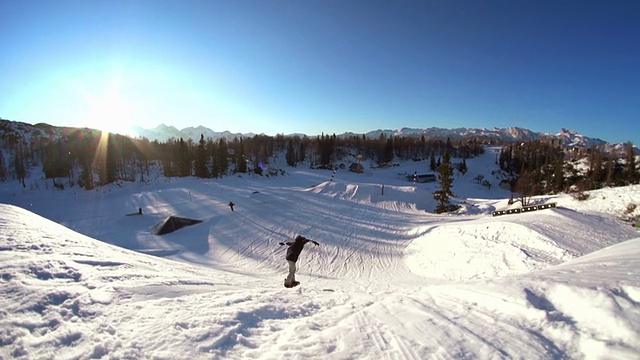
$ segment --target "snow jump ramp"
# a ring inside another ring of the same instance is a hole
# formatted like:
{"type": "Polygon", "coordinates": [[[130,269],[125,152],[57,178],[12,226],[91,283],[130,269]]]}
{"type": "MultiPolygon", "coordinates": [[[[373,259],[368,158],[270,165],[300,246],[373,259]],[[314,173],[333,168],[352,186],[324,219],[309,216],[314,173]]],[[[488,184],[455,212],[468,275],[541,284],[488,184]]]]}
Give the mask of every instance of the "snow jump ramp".
{"type": "Polygon", "coordinates": [[[152,228],[152,232],[157,235],[161,235],[173,232],[186,226],[197,224],[202,222],[202,220],[193,219],[185,218],[174,216],[170,216],[152,228]]]}

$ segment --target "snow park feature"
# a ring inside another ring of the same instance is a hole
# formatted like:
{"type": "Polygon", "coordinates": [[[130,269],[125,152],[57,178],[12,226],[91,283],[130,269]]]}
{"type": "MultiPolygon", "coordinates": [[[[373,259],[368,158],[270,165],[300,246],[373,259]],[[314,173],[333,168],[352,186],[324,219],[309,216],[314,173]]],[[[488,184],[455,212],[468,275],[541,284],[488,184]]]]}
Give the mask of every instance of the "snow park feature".
{"type": "Polygon", "coordinates": [[[513,209],[501,210],[492,212],[492,216],[498,216],[503,215],[514,214],[525,213],[533,211],[548,209],[556,207],[556,203],[548,203],[550,204],[531,205],[513,209]]]}
{"type": "MultiPolygon", "coordinates": [[[[480,174],[495,184],[495,153],[489,150],[482,155],[467,160],[468,173],[456,176],[453,185],[457,212],[434,215],[436,183],[414,184],[397,175],[399,171],[412,174],[420,163],[408,162],[389,169],[367,169],[365,175],[340,170],[330,182],[331,170],[311,170],[306,163],[291,168],[282,163],[269,164],[288,170],[288,176],[230,176],[217,179],[167,178],[152,173],[147,182],[125,182],[102,187],[97,191],[62,190],[36,186],[24,188],[17,182],[0,183],[0,359],[515,359],[636,359],[640,357],[640,239],[637,229],[629,226],[640,218],[640,206],[626,214],[628,204],[640,204],[640,185],[594,190],[583,202],[565,194],[532,197],[532,204],[557,203],[556,208],[520,213],[516,216],[491,216],[494,211],[508,208],[509,191],[493,185],[490,189],[472,180],[480,174]],[[295,277],[302,284],[288,289],[281,284],[288,271],[285,247],[277,244],[292,241],[298,233],[318,241],[321,246],[303,250],[295,277]],[[149,229],[175,213],[203,222],[157,237],[149,229]],[[122,216],[139,208],[144,209],[144,216],[122,216]],[[228,208],[230,198],[236,204],[234,213],[228,208]]],[[[26,184],[42,181],[35,173],[26,184]]]]}
{"type": "Polygon", "coordinates": [[[162,235],[170,233],[180,229],[186,226],[194,225],[202,222],[202,220],[191,219],[180,217],[174,216],[170,216],[165,219],[152,228],[152,232],[157,235],[162,235]]]}

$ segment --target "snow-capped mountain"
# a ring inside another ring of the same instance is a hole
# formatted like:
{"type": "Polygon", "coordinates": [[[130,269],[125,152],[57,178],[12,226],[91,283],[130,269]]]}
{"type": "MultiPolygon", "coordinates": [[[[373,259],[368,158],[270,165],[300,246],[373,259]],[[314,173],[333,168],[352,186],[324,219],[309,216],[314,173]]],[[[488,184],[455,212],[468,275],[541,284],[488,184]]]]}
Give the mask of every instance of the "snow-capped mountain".
{"type": "Polygon", "coordinates": [[[150,140],[166,141],[171,138],[180,139],[178,138],[191,139],[198,142],[202,134],[205,139],[212,139],[216,140],[222,138],[229,140],[236,138],[248,137],[252,137],[256,134],[250,133],[245,134],[237,133],[233,133],[226,131],[218,132],[204,126],[188,127],[180,130],[172,126],[163,124],[151,129],[146,129],[136,126],[133,130],[133,135],[137,137],[144,137],[150,140]]]}
{"type": "MultiPolygon", "coordinates": [[[[433,127],[423,129],[406,127],[398,129],[381,129],[370,131],[363,134],[369,138],[378,138],[383,134],[387,137],[396,136],[410,137],[418,137],[423,136],[428,139],[444,139],[449,138],[453,140],[465,139],[473,137],[479,138],[484,140],[503,141],[509,142],[514,141],[529,141],[557,137],[561,138],[563,144],[570,146],[587,146],[603,144],[607,143],[599,139],[592,139],[581,135],[576,132],[563,129],[558,135],[546,133],[536,133],[527,129],[516,127],[487,129],[483,128],[461,128],[449,129],[433,127]]],[[[135,136],[143,136],[151,140],[165,141],[171,137],[198,140],[203,133],[206,138],[218,139],[223,137],[229,140],[235,137],[254,137],[253,133],[244,134],[238,133],[232,133],[228,131],[218,132],[203,126],[189,127],[179,130],[174,127],[163,124],[151,129],[136,128],[135,136]]],[[[347,132],[336,136],[342,137],[362,136],[362,133],[347,132]]],[[[317,136],[317,134],[312,134],[311,136],[317,136]]],[[[294,134],[300,136],[304,134],[294,134]]]]}
{"type": "Polygon", "coordinates": [[[569,130],[564,128],[554,136],[558,138],[565,147],[583,147],[602,146],[608,143],[598,138],[589,138],[577,133],[575,130],[569,130]]]}
{"type": "Polygon", "coordinates": [[[152,129],[145,129],[138,126],[133,126],[133,136],[144,137],[152,141],[157,140],[162,142],[166,141],[170,138],[177,138],[184,137],[178,129],[173,126],[168,126],[163,123],[152,129]]]}
{"type": "MultiPolygon", "coordinates": [[[[364,134],[349,132],[338,135],[340,137],[365,136],[369,138],[378,138],[383,134],[387,137],[419,137],[423,136],[427,139],[449,139],[454,140],[476,138],[483,140],[502,142],[523,142],[546,139],[557,139],[566,148],[581,147],[604,146],[605,150],[615,148],[619,154],[625,152],[626,144],[610,144],[602,139],[586,137],[574,130],[562,129],[557,134],[534,132],[528,129],[517,127],[499,128],[495,127],[491,129],[481,128],[461,128],[449,129],[433,127],[421,129],[404,127],[399,129],[381,129],[370,131],[364,134]]],[[[255,133],[232,133],[228,131],[215,131],[204,126],[188,127],[180,130],[177,127],[161,124],[155,128],[149,129],[134,127],[133,137],[144,137],[152,141],[164,142],[171,138],[177,139],[181,138],[199,141],[201,134],[207,139],[217,140],[223,138],[230,140],[255,136],[255,133]]],[[[27,138],[33,134],[45,136],[68,133],[74,129],[52,126],[44,123],[33,125],[21,122],[0,119],[0,138],[13,134],[18,137],[27,138]]],[[[318,135],[291,134],[287,136],[305,136],[314,137],[318,135]]],[[[640,150],[635,146],[635,153],[640,155],[640,150]]]]}
{"type": "MultiPolygon", "coordinates": [[[[417,136],[423,136],[428,139],[444,139],[449,138],[453,140],[466,139],[474,137],[485,140],[490,140],[508,142],[522,142],[546,139],[558,139],[564,147],[581,147],[604,146],[607,142],[598,138],[590,138],[582,135],[574,130],[562,129],[559,133],[555,134],[539,132],[534,132],[528,129],[517,127],[499,128],[495,127],[491,129],[481,128],[464,128],[448,129],[432,127],[427,129],[409,128],[403,128],[395,130],[383,130],[379,129],[364,134],[368,137],[373,138],[379,137],[382,133],[386,136],[402,136],[406,137],[417,136]]],[[[351,132],[350,135],[356,135],[351,132]]]]}
{"type": "Polygon", "coordinates": [[[494,128],[490,130],[485,128],[461,128],[449,129],[432,127],[427,129],[411,128],[403,128],[395,130],[383,130],[379,129],[366,133],[365,135],[372,138],[379,137],[382,133],[386,136],[402,136],[406,137],[417,136],[423,136],[428,139],[444,139],[449,138],[452,140],[464,139],[474,137],[487,140],[506,141],[529,141],[539,139],[549,134],[535,133],[527,129],[515,127],[505,128],[494,128]]]}
{"type": "MultiPolygon", "coordinates": [[[[525,142],[546,139],[556,139],[565,147],[570,148],[581,147],[604,146],[606,151],[615,148],[619,154],[626,152],[626,143],[610,144],[600,138],[591,138],[580,134],[576,131],[563,128],[556,134],[536,132],[524,128],[516,127],[501,128],[495,127],[491,129],[481,128],[461,128],[449,129],[433,127],[424,129],[403,127],[399,129],[381,129],[370,131],[364,134],[368,138],[379,138],[383,133],[385,137],[419,137],[423,136],[427,139],[449,139],[456,140],[474,138],[490,141],[505,142],[525,142]]],[[[198,141],[202,133],[206,140],[210,138],[216,140],[222,138],[229,140],[236,138],[254,137],[254,133],[243,134],[239,133],[232,133],[228,131],[218,132],[203,126],[190,127],[180,130],[163,124],[153,129],[146,129],[138,128],[136,136],[143,136],[151,140],[165,141],[171,137],[189,139],[198,141]]],[[[336,136],[343,137],[363,136],[363,134],[348,132],[336,136]]],[[[318,135],[294,134],[288,135],[301,137],[308,136],[314,137],[318,135]]],[[[640,155],[640,150],[635,146],[635,153],[640,155]]]]}

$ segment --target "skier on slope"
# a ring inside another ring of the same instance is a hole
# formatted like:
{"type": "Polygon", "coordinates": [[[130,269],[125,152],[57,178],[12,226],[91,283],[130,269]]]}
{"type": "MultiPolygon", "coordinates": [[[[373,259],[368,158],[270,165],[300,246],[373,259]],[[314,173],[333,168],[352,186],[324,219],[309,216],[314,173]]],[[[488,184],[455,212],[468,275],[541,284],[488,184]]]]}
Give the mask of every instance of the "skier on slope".
{"type": "Polygon", "coordinates": [[[286,257],[289,267],[289,273],[284,283],[284,287],[293,287],[299,284],[299,282],[295,281],[296,263],[301,252],[303,248],[306,243],[311,242],[317,246],[319,246],[319,243],[313,240],[308,239],[300,235],[298,235],[293,242],[286,242],[288,243],[281,242],[279,243],[281,246],[286,245],[288,246],[286,257]]]}

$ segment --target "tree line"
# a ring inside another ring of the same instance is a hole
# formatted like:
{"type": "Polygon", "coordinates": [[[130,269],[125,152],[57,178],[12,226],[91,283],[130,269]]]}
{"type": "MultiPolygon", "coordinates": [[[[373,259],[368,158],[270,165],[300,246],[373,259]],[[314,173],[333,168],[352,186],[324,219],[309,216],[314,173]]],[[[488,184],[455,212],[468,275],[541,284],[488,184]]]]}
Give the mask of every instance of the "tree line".
{"type": "Polygon", "coordinates": [[[446,148],[460,157],[469,157],[482,152],[483,148],[481,141],[461,141],[454,146],[441,140],[409,137],[394,137],[382,135],[374,139],[363,136],[341,137],[323,134],[315,137],[278,135],[274,136],[260,135],[245,138],[217,139],[205,138],[203,134],[197,142],[191,139],[173,138],[163,142],[114,134],[88,129],[56,127],[40,124],[17,131],[3,122],[0,131],[0,181],[6,181],[11,178],[16,179],[26,188],[25,179],[29,171],[37,171],[40,167],[45,178],[57,180],[59,185],[67,178],[66,184],[90,189],[117,181],[145,181],[149,179],[151,166],[160,166],[164,177],[181,177],[216,178],[241,173],[251,173],[262,174],[280,153],[285,153],[286,164],[296,167],[301,161],[314,168],[332,168],[349,156],[363,160],[370,160],[382,167],[396,160],[422,160],[442,156],[446,148]]]}
{"type": "Polygon", "coordinates": [[[511,176],[511,182],[512,192],[518,193],[523,201],[523,205],[527,205],[527,199],[535,195],[565,193],[579,193],[604,187],[611,187],[637,184],[640,180],[640,176],[635,159],[634,148],[631,142],[626,143],[623,155],[618,154],[615,148],[606,150],[602,147],[597,146],[568,149],[562,147],[559,142],[553,140],[543,141],[538,140],[524,143],[510,144],[503,147],[497,160],[499,167],[511,176]]]}
{"type": "MultiPolygon", "coordinates": [[[[17,180],[26,188],[25,180],[29,171],[40,171],[57,186],[77,186],[88,189],[118,181],[148,181],[151,174],[150,167],[157,167],[165,177],[182,177],[215,178],[247,173],[264,174],[280,153],[284,153],[287,165],[294,167],[301,163],[314,168],[334,168],[345,159],[367,160],[378,166],[389,166],[395,161],[425,161],[425,171],[438,173],[441,189],[434,195],[441,211],[451,211],[450,197],[454,171],[466,172],[466,159],[482,154],[487,140],[472,138],[454,141],[421,137],[387,136],[383,134],[373,139],[364,135],[340,136],[323,134],[313,137],[304,136],[266,135],[228,139],[212,139],[201,136],[199,140],[172,138],[163,142],[141,138],[135,138],[88,129],[56,127],[44,124],[32,125],[2,121],[0,127],[0,181],[17,180]]],[[[513,192],[525,193],[529,196],[581,190],[591,190],[606,186],[618,186],[638,183],[640,177],[637,172],[632,144],[628,142],[626,152],[620,156],[614,150],[605,152],[601,147],[566,149],[556,140],[538,140],[522,143],[496,144],[503,146],[495,163],[509,175],[513,192]]]]}

